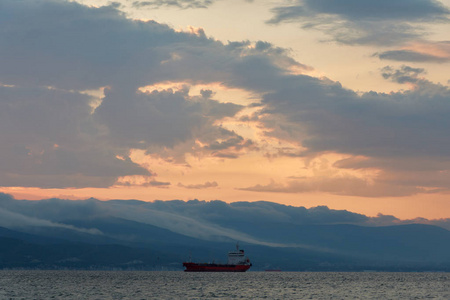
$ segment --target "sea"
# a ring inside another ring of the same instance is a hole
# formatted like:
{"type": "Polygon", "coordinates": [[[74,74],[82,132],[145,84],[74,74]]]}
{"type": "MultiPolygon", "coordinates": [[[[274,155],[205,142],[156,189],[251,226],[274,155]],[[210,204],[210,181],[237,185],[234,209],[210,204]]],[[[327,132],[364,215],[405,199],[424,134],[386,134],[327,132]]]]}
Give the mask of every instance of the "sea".
{"type": "Polygon", "coordinates": [[[187,273],[179,271],[86,271],[0,270],[0,299],[214,299],[218,298],[225,299],[450,299],[450,273],[394,273],[372,272],[261,272],[231,273],[187,273]]]}

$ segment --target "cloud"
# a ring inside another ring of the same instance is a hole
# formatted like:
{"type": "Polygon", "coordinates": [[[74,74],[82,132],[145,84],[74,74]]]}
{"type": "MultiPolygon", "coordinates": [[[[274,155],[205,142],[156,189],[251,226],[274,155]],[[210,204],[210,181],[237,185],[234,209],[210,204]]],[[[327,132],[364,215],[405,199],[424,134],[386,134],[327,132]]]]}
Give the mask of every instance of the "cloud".
{"type": "Polygon", "coordinates": [[[224,135],[230,138],[241,138],[235,133],[230,134],[214,124],[222,118],[232,116],[244,107],[236,104],[219,102],[207,97],[192,97],[188,95],[189,88],[180,91],[140,92],[139,87],[169,80],[195,82],[221,81],[231,76],[230,67],[223,62],[238,63],[239,54],[227,51],[224,45],[200,34],[182,33],[152,21],[145,22],[128,19],[112,5],[98,8],[83,6],[77,2],[39,1],[4,1],[0,13],[0,26],[4,29],[0,33],[0,124],[0,136],[3,141],[0,153],[0,160],[3,167],[0,171],[1,186],[36,186],[46,188],[77,187],[107,187],[113,185],[118,178],[132,175],[152,176],[152,172],[129,159],[131,149],[150,149],[169,147],[190,142],[192,146],[198,138],[205,144],[214,143],[224,135]],[[105,96],[89,96],[85,90],[104,90],[105,96]]]}
{"type": "Polygon", "coordinates": [[[183,187],[189,189],[201,189],[217,187],[218,185],[216,181],[213,181],[211,182],[208,181],[203,184],[192,184],[186,185],[179,183],[178,184],[179,187],[183,187]]]}
{"type": "Polygon", "coordinates": [[[393,216],[381,215],[370,217],[345,210],[336,210],[323,206],[308,208],[302,207],[288,206],[267,201],[226,203],[218,200],[212,201],[201,201],[197,200],[185,201],[178,200],[149,202],[126,200],[120,200],[100,201],[93,199],[75,201],[71,200],[53,199],[33,201],[15,200],[5,194],[0,194],[0,209],[12,213],[30,218],[44,220],[48,222],[63,224],[65,220],[79,220],[112,217],[122,218],[146,224],[150,224],[194,237],[213,238],[221,235],[232,238],[238,235],[244,238],[240,229],[243,224],[252,224],[257,227],[261,224],[320,225],[341,224],[351,224],[363,226],[385,226],[417,223],[435,225],[450,229],[450,219],[431,220],[423,219],[401,220],[393,216]]]}
{"type": "Polygon", "coordinates": [[[99,230],[94,228],[81,228],[74,226],[60,223],[49,220],[49,219],[33,216],[33,212],[31,215],[27,215],[26,212],[34,209],[33,205],[29,205],[32,207],[27,207],[28,205],[22,205],[25,203],[18,203],[10,196],[6,194],[0,193],[0,226],[3,227],[13,229],[25,229],[28,227],[53,227],[71,230],[90,234],[99,235],[103,233],[99,230]],[[26,214],[22,214],[22,210],[23,208],[26,214]]]}
{"type": "Polygon", "coordinates": [[[312,70],[313,68],[295,60],[289,55],[291,54],[289,49],[278,47],[268,42],[260,41],[253,43],[246,41],[238,42],[234,41],[227,44],[225,48],[233,53],[239,54],[240,58],[245,57],[244,63],[256,63],[260,64],[252,67],[267,68],[269,72],[286,72],[286,70],[296,70],[300,72],[312,70]]]}
{"type": "MultiPolygon", "coordinates": [[[[382,69],[385,79],[408,84],[411,89],[388,94],[372,92],[358,94],[327,78],[315,78],[301,73],[310,67],[293,60],[289,51],[261,41],[253,42],[245,41],[222,43],[206,36],[203,30],[180,33],[165,25],[129,19],[113,5],[97,8],[66,1],[21,1],[5,0],[0,13],[0,137],[2,141],[0,148],[0,183],[5,186],[68,187],[105,187],[113,185],[121,178],[139,177],[151,186],[168,186],[167,182],[160,181],[149,165],[139,165],[130,158],[137,148],[145,154],[169,153],[175,162],[180,162],[187,153],[225,158],[237,158],[247,151],[261,151],[257,140],[252,140],[222,126],[222,120],[237,117],[245,106],[214,99],[214,89],[193,95],[188,86],[201,84],[220,83],[224,87],[238,88],[262,96],[262,103],[256,103],[261,109],[252,118],[266,135],[297,147],[288,153],[295,156],[312,157],[326,153],[338,153],[367,159],[364,163],[348,162],[335,165],[344,170],[376,170],[378,177],[361,179],[357,177],[325,178],[313,183],[279,183],[286,188],[328,190],[324,182],[330,181],[334,193],[348,193],[347,189],[339,190],[337,181],[343,181],[344,186],[366,187],[368,182],[375,182],[385,195],[414,193],[426,190],[448,190],[450,185],[443,175],[450,170],[448,127],[450,88],[424,80],[425,70],[408,67],[382,69]],[[143,91],[146,87],[168,82],[184,82],[184,88],[143,91]],[[88,95],[87,90],[97,90],[98,96],[88,95]],[[393,183],[405,185],[395,190],[393,183]]],[[[285,12],[296,13],[290,18],[284,17],[275,22],[300,19],[313,27],[334,26],[330,20],[339,20],[343,26],[332,30],[346,30],[355,25],[362,30],[354,36],[344,35],[348,42],[366,39],[377,29],[384,34],[376,38],[393,38],[386,34],[413,36],[421,34],[408,25],[447,19],[448,9],[433,1],[396,1],[349,2],[337,5],[332,1],[299,1],[285,12]],[[407,28],[402,32],[397,31],[398,26],[407,28]],[[409,9],[395,9],[395,5],[409,9]]]]}
{"type": "Polygon", "coordinates": [[[215,141],[204,147],[204,148],[212,151],[212,155],[219,157],[234,156],[238,157],[239,150],[248,149],[256,149],[251,140],[246,140],[239,136],[234,136],[222,141],[215,141]]]}
{"type": "Polygon", "coordinates": [[[133,176],[126,176],[120,177],[114,185],[117,186],[128,186],[151,187],[155,187],[166,188],[172,184],[169,182],[164,182],[155,180],[153,177],[147,176],[139,176],[135,175],[133,176]]]}
{"type": "Polygon", "coordinates": [[[392,197],[407,196],[422,192],[425,190],[412,186],[407,186],[379,181],[374,182],[370,180],[351,176],[341,176],[339,177],[329,177],[323,178],[319,177],[290,180],[285,184],[273,182],[266,185],[259,184],[252,187],[241,188],[241,190],[260,192],[285,193],[324,192],[337,195],[345,195],[367,197],[392,197]]]}
{"type": "MultiPolygon", "coordinates": [[[[93,199],[73,201],[73,200],[51,199],[36,201],[14,200],[11,196],[0,193],[0,215],[9,217],[2,223],[12,229],[25,225],[41,224],[44,226],[58,226],[74,230],[73,226],[64,224],[64,221],[83,220],[88,219],[95,220],[96,218],[113,217],[121,218],[145,224],[149,224],[170,230],[174,232],[193,237],[211,240],[223,239],[224,237],[251,243],[262,244],[267,244],[238,231],[221,226],[213,223],[196,220],[194,216],[185,215],[157,209],[155,205],[140,201],[126,201],[122,200],[102,201],[93,199]],[[22,221],[28,221],[24,224],[22,221]],[[55,225],[52,223],[60,223],[55,225]]],[[[98,233],[98,230],[94,228],[86,229],[80,228],[88,233],[98,233]]]]}
{"type": "Polygon", "coordinates": [[[168,26],[151,21],[141,21],[129,19],[113,6],[93,7],[84,6],[75,2],[41,0],[37,1],[16,1],[8,0],[3,2],[0,14],[0,24],[4,29],[0,34],[0,40],[9,42],[0,44],[0,49],[3,55],[0,59],[0,82],[4,84],[49,86],[67,90],[85,90],[109,87],[132,90],[147,85],[168,80],[217,82],[229,77],[229,68],[224,63],[238,57],[238,55],[226,51],[223,44],[212,39],[208,39],[204,34],[188,32],[177,32],[168,26]]]}
{"type": "Polygon", "coordinates": [[[216,1],[212,0],[155,0],[153,1],[135,1],[133,2],[133,6],[137,8],[142,8],[146,7],[157,8],[166,6],[169,7],[173,6],[181,9],[202,8],[206,8],[211,5],[216,1]]]}
{"type": "MultiPolygon", "coordinates": [[[[387,187],[385,180],[393,180],[392,193],[400,195],[409,190],[413,194],[422,190],[420,186],[433,187],[433,183],[425,179],[433,177],[436,190],[440,188],[448,190],[450,185],[442,176],[449,168],[449,155],[445,150],[450,146],[450,140],[446,138],[450,124],[445,115],[450,112],[450,91],[448,87],[432,83],[420,77],[424,73],[423,69],[405,66],[399,69],[385,68],[383,72],[385,78],[399,82],[408,83],[412,86],[411,90],[388,94],[371,92],[360,95],[343,88],[339,83],[325,80],[320,80],[304,76],[287,76],[276,91],[265,95],[262,102],[265,106],[261,120],[267,128],[275,128],[271,135],[281,137],[304,147],[303,156],[318,155],[329,152],[368,157],[371,164],[367,169],[378,171],[378,177],[370,178],[387,187]],[[407,165],[409,172],[414,172],[416,180],[404,180],[418,187],[398,187],[404,192],[400,192],[393,184],[401,182],[403,176],[410,177],[403,171],[407,165]],[[428,170],[422,167],[432,161],[428,170]],[[421,176],[423,181],[419,184],[421,176]]],[[[326,186],[314,184],[316,188],[322,186],[326,191],[326,186]]]]}
{"type": "Polygon", "coordinates": [[[292,5],[276,7],[272,9],[274,16],[267,23],[276,24],[284,22],[299,22],[304,29],[313,28],[322,31],[331,36],[336,41],[347,44],[365,44],[386,45],[397,44],[424,35],[419,25],[423,23],[433,23],[447,20],[450,13],[449,9],[439,2],[431,0],[421,1],[400,0],[362,1],[355,0],[345,1],[321,0],[295,0],[292,5]]]}
{"type": "MultiPolygon", "coordinates": [[[[376,217],[370,217],[345,210],[336,210],[323,206],[308,208],[302,207],[288,206],[266,201],[252,202],[241,202],[227,203],[218,200],[212,201],[201,201],[197,200],[185,201],[174,200],[170,201],[141,202],[137,206],[128,201],[104,201],[102,204],[109,208],[115,202],[113,210],[107,209],[113,214],[121,214],[122,211],[126,211],[125,215],[131,220],[140,221],[162,227],[180,233],[196,237],[211,237],[222,235],[237,239],[236,232],[246,232],[242,230],[243,224],[254,224],[257,228],[258,224],[287,224],[304,225],[351,224],[363,226],[383,226],[407,224],[428,224],[450,229],[450,219],[430,220],[425,219],[401,220],[392,216],[380,215],[376,217]]],[[[240,240],[249,239],[250,235],[242,235],[240,240]]]]}
{"type": "Polygon", "coordinates": [[[179,91],[167,90],[144,93],[140,92],[117,91],[113,89],[108,89],[101,105],[97,108],[93,117],[98,119],[100,123],[105,124],[111,133],[109,138],[119,145],[132,148],[145,149],[153,145],[159,145],[172,147],[178,143],[184,142],[189,139],[196,139],[205,130],[213,130],[219,137],[221,132],[220,128],[213,125],[215,121],[227,117],[232,116],[242,109],[242,106],[229,103],[222,103],[209,99],[203,99],[199,101],[192,101],[187,89],[179,91]]]}
{"type": "Polygon", "coordinates": [[[382,68],[382,76],[386,79],[388,79],[401,84],[406,83],[416,83],[420,80],[419,75],[424,73],[425,71],[424,69],[420,68],[414,68],[407,66],[403,66],[402,65],[400,69],[393,69],[393,68],[389,66],[382,68]]]}
{"type": "MultiPolygon", "coordinates": [[[[146,8],[150,8],[173,7],[181,9],[203,9],[207,8],[219,0],[155,0],[151,1],[133,1],[132,6],[139,9],[146,8]]],[[[253,2],[253,0],[243,0],[246,2],[253,2]]]]}
{"type": "Polygon", "coordinates": [[[403,61],[408,62],[424,62],[441,63],[445,62],[450,61],[450,57],[443,57],[430,54],[424,53],[408,50],[392,50],[374,54],[376,56],[383,60],[403,61]]]}
{"type": "Polygon", "coordinates": [[[67,90],[85,90],[109,87],[115,90],[133,92],[140,87],[166,81],[211,82],[223,82],[230,85],[236,69],[245,61],[253,57],[277,70],[273,65],[296,66],[300,64],[289,57],[286,51],[260,41],[253,46],[249,42],[225,45],[220,42],[207,38],[203,32],[177,32],[168,26],[151,21],[144,22],[127,18],[113,6],[95,8],[81,5],[75,2],[37,1],[16,1],[8,0],[3,3],[0,19],[3,30],[0,34],[0,39],[9,43],[1,43],[0,48],[3,54],[0,60],[0,82],[4,84],[49,86],[67,90]]]}
{"type": "Polygon", "coordinates": [[[64,224],[55,223],[45,220],[34,218],[29,217],[19,214],[6,211],[0,208],[0,226],[3,227],[13,229],[23,229],[27,227],[51,227],[71,230],[79,232],[97,235],[102,235],[103,233],[99,230],[90,228],[86,229],[64,224]]]}
{"type": "Polygon", "coordinates": [[[99,127],[92,118],[90,104],[92,97],[80,93],[37,87],[10,87],[0,86],[0,138],[2,142],[0,149],[0,160],[2,167],[0,171],[0,181],[2,186],[38,186],[46,188],[63,187],[105,187],[113,184],[117,176],[134,174],[149,175],[148,171],[133,163],[129,158],[119,159],[115,156],[127,152],[120,149],[116,149],[116,154],[109,152],[108,143],[102,139],[102,134],[99,127]]]}
{"type": "Polygon", "coordinates": [[[437,155],[448,156],[442,147],[448,142],[443,138],[449,125],[441,113],[449,110],[448,101],[450,91],[447,87],[434,84],[416,77],[424,70],[407,67],[397,71],[392,70],[384,76],[398,80],[407,80],[417,85],[414,90],[389,94],[370,92],[358,95],[352,91],[343,88],[339,83],[330,81],[298,76],[285,78],[285,84],[275,92],[266,94],[263,99],[265,117],[264,121],[271,125],[274,121],[284,122],[283,127],[290,135],[292,140],[302,141],[302,145],[315,152],[332,151],[369,156],[382,156],[437,155]]]}
{"type": "Polygon", "coordinates": [[[154,180],[150,182],[149,185],[152,186],[166,186],[170,185],[170,182],[162,182],[154,180]]]}

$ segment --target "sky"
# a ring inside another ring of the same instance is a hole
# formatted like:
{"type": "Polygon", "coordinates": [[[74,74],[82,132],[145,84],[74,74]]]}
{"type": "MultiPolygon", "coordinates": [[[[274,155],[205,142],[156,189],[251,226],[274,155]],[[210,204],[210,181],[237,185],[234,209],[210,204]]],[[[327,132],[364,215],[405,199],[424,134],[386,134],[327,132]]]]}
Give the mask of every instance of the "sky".
{"type": "Polygon", "coordinates": [[[310,207],[321,206],[374,216],[380,213],[403,219],[424,218],[433,219],[450,218],[450,118],[450,0],[380,0],[376,1],[346,0],[185,0],[123,1],[0,0],[0,191],[21,199],[61,198],[66,199],[136,199],[148,201],[181,199],[220,200],[227,202],[264,200],[289,205],[310,207]]]}

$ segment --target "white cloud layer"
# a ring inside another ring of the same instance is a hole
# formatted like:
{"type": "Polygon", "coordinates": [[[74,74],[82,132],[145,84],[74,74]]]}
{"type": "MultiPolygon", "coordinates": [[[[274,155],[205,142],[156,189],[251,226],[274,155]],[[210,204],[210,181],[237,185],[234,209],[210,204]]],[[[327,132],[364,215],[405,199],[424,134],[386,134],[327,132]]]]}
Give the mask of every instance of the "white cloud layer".
{"type": "Polygon", "coordinates": [[[125,200],[100,201],[93,199],[78,201],[55,199],[33,201],[15,200],[4,194],[0,194],[0,214],[12,217],[1,221],[0,225],[11,229],[24,228],[28,226],[57,226],[68,229],[94,234],[99,234],[99,230],[95,228],[74,227],[63,223],[73,221],[94,220],[100,218],[117,218],[160,227],[181,234],[196,238],[211,240],[222,240],[231,239],[251,243],[278,246],[255,236],[264,236],[264,228],[272,226],[276,227],[281,225],[291,229],[295,226],[349,224],[361,226],[389,226],[407,224],[428,224],[450,229],[450,219],[432,220],[423,219],[405,220],[400,220],[392,216],[380,214],[376,217],[370,217],[344,210],[332,210],[325,206],[314,207],[309,209],[302,207],[285,206],[271,202],[239,202],[228,204],[221,201],[162,201],[148,202],[125,200]]]}

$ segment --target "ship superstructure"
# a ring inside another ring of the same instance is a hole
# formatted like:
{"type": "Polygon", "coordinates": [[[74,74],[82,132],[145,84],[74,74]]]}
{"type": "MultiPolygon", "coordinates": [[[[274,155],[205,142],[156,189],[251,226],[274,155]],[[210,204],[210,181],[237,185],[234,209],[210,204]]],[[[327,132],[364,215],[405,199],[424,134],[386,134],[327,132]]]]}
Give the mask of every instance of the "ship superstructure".
{"type": "Polygon", "coordinates": [[[245,256],[244,250],[240,249],[238,243],[236,246],[236,251],[228,251],[228,257],[227,264],[205,263],[184,262],[183,265],[186,269],[185,268],[185,272],[244,272],[248,270],[252,265],[250,262],[249,258],[245,256]]]}

